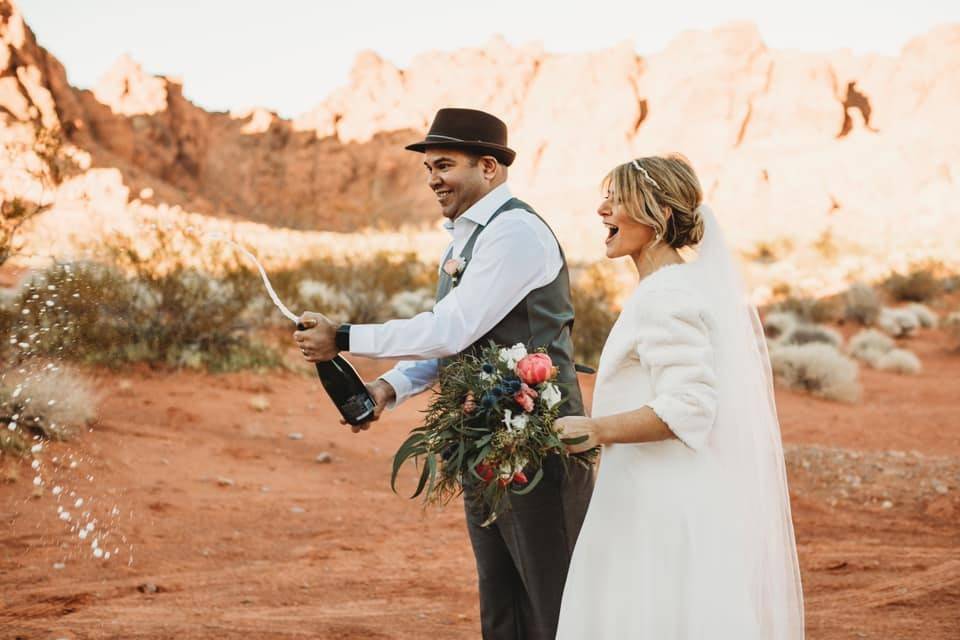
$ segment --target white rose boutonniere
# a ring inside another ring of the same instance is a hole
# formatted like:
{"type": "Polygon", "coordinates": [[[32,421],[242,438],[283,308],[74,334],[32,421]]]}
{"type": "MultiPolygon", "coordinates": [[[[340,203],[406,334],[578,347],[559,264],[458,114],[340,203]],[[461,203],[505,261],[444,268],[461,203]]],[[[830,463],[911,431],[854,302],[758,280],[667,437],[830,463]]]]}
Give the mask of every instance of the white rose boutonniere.
{"type": "Polygon", "coordinates": [[[451,277],[454,285],[458,284],[460,278],[466,265],[466,260],[462,255],[451,258],[444,263],[443,267],[443,271],[451,277]]]}

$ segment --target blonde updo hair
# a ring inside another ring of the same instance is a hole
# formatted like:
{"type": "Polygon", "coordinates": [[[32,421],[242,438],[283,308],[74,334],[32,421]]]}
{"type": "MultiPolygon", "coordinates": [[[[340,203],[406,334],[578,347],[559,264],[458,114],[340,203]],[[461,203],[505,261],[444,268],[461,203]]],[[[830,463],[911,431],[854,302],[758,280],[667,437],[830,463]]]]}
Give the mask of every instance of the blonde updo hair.
{"type": "Polygon", "coordinates": [[[637,159],[615,167],[603,180],[603,189],[612,191],[614,198],[623,205],[628,215],[639,223],[652,227],[656,235],[649,248],[655,247],[662,242],[675,249],[697,245],[702,240],[704,229],[703,217],[698,209],[703,200],[703,192],[699,181],[688,160],[678,153],[666,157],[652,156],[637,159]]]}

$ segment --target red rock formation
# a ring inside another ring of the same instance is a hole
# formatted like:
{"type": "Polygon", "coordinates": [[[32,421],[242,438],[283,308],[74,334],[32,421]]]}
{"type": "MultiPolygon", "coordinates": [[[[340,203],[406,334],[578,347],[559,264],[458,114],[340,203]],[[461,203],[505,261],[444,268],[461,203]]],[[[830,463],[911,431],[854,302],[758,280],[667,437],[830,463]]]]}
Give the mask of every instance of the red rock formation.
{"type": "Polygon", "coordinates": [[[599,180],[613,164],[647,154],[678,150],[691,158],[734,240],[742,245],[786,235],[803,244],[829,233],[852,244],[909,247],[928,240],[956,243],[960,230],[950,223],[960,191],[960,141],[954,121],[960,98],[960,25],[942,27],[909,43],[899,57],[839,53],[817,54],[769,50],[751,24],[737,24],[707,32],[692,31],[679,35],[663,52],[641,58],[626,44],[594,53],[553,55],[533,46],[512,46],[498,38],[479,48],[421,54],[402,70],[369,51],[358,56],[349,81],[309,112],[289,122],[264,109],[241,113],[209,113],[184,99],[179,81],[147,74],[133,61],[121,58],[92,92],[71,89],[60,64],[39,46],[10,1],[0,0],[0,132],[6,137],[19,127],[59,123],[80,152],[88,153],[95,171],[115,170],[133,198],[148,186],[153,200],[204,213],[306,229],[353,230],[436,225],[437,210],[423,184],[418,157],[402,150],[403,144],[422,134],[436,109],[449,104],[491,110],[507,120],[518,156],[510,181],[550,219],[576,256],[599,256],[602,233],[593,216],[599,180]]]}

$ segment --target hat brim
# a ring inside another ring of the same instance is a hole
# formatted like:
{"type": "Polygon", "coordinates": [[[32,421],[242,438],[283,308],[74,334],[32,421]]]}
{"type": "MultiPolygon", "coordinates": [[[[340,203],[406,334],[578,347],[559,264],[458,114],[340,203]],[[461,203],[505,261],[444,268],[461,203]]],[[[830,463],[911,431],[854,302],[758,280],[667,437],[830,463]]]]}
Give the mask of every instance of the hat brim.
{"type": "Polygon", "coordinates": [[[515,151],[504,146],[478,141],[436,141],[425,140],[405,146],[405,149],[421,153],[425,152],[429,148],[450,148],[461,149],[480,153],[482,155],[490,155],[496,158],[499,162],[505,166],[510,166],[514,160],[516,155],[515,151]]]}

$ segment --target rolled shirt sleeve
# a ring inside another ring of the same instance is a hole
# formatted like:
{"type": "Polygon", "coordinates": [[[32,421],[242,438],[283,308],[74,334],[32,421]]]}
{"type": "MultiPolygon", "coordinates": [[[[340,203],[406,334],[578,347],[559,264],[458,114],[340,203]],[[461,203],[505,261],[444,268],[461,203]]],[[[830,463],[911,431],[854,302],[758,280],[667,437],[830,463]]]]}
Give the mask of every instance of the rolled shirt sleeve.
{"type": "Polygon", "coordinates": [[[710,340],[709,325],[691,293],[681,290],[651,293],[645,302],[638,325],[637,355],[643,364],[649,368],[654,397],[650,402],[646,403],[679,439],[692,449],[699,449],[706,443],[716,417],[718,404],[713,349],[710,340]]]}
{"type": "Polygon", "coordinates": [[[428,389],[437,379],[439,367],[439,361],[435,359],[430,360],[410,361],[401,361],[392,369],[381,375],[380,378],[390,384],[396,392],[396,399],[387,405],[386,409],[394,409],[408,399],[428,389]]]}

